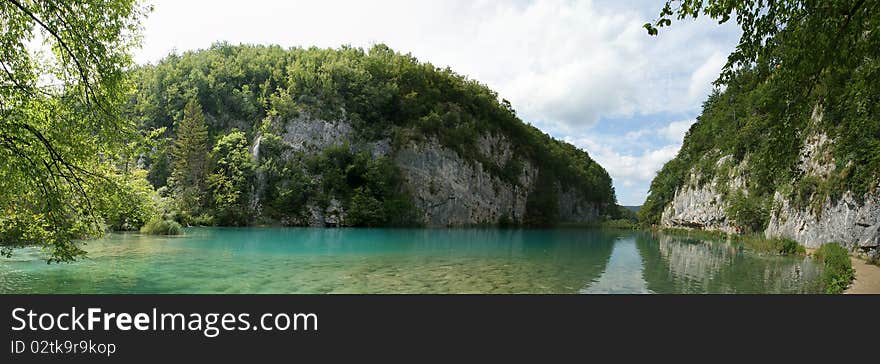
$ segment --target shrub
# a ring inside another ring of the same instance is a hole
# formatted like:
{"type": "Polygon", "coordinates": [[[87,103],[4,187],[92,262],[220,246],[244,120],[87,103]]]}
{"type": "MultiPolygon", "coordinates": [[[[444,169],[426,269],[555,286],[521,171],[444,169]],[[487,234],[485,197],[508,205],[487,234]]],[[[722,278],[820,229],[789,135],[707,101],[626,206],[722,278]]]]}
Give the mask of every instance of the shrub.
{"type": "Polygon", "coordinates": [[[765,229],[769,220],[769,213],[764,201],[753,194],[747,196],[738,190],[730,199],[729,205],[726,211],[740,227],[744,228],[750,232],[759,232],[765,229]]]}
{"type": "Polygon", "coordinates": [[[832,294],[838,294],[843,292],[850,284],[854,278],[855,273],[847,250],[836,243],[829,243],[823,245],[815,252],[815,256],[822,261],[824,268],[821,279],[827,293],[832,294]]]}
{"type": "Polygon", "coordinates": [[[800,254],[805,253],[805,248],[795,241],[790,239],[777,239],[779,246],[779,252],[782,254],[800,254]]]}
{"type": "Polygon", "coordinates": [[[152,219],[140,229],[141,233],[153,235],[179,235],[182,231],[181,225],[175,221],[165,219],[155,218],[152,219]]]}
{"type": "Polygon", "coordinates": [[[384,208],[381,202],[375,198],[370,190],[359,187],[356,189],[348,211],[348,223],[354,226],[379,226],[385,223],[387,219],[384,208]]]}

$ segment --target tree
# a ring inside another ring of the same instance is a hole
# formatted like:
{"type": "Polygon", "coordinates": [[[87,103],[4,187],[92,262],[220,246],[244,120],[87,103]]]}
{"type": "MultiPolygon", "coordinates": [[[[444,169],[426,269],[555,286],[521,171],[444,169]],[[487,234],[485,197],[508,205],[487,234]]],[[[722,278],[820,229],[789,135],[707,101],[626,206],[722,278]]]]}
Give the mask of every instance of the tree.
{"type": "Polygon", "coordinates": [[[178,127],[177,136],[172,153],[174,160],[174,166],[172,174],[174,195],[177,202],[178,211],[185,222],[201,213],[205,200],[205,179],[209,173],[208,142],[208,132],[201,106],[195,99],[191,99],[186,105],[183,115],[178,127]]]}
{"type": "Polygon", "coordinates": [[[724,23],[735,17],[743,32],[736,50],[731,54],[717,83],[726,85],[740,69],[754,67],[764,74],[774,73],[795,83],[815,85],[825,70],[836,65],[851,69],[854,63],[860,62],[868,55],[877,56],[880,41],[876,29],[880,20],[880,5],[876,1],[856,0],[780,0],[776,1],[683,0],[667,0],[655,22],[643,24],[650,35],[658,35],[658,28],[670,26],[673,19],[696,18],[703,15],[724,23]]]}
{"type": "Polygon", "coordinates": [[[353,226],[381,226],[387,222],[387,218],[383,204],[375,198],[369,188],[359,187],[355,189],[348,212],[348,222],[353,226]]]}
{"type": "Polygon", "coordinates": [[[254,172],[255,166],[248,149],[248,144],[245,133],[234,130],[219,140],[212,150],[212,156],[215,161],[216,168],[208,178],[208,186],[211,193],[214,213],[221,225],[246,225],[251,216],[249,202],[254,180],[254,172]]]}
{"type": "Polygon", "coordinates": [[[27,245],[41,245],[48,249],[50,262],[71,261],[86,253],[73,243],[74,239],[101,233],[101,220],[92,205],[94,185],[107,181],[108,167],[128,139],[137,135],[130,120],[120,117],[121,105],[126,101],[129,85],[125,80],[125,70],[131,63],[130,49],[137,44],[141,18],[149,9],[132,0],[86,1],[72,0],[28,1],[0,0],[0,162],[0,253],[9,256],[12,248],[27,245]]]}

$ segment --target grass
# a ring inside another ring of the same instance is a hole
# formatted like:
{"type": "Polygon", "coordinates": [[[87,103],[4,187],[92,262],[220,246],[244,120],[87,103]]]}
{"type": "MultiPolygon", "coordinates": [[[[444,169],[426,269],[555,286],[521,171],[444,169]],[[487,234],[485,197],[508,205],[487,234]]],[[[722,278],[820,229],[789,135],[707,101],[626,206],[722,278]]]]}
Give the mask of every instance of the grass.
{"type": "Polygon", "coordinates": [[[850,258],[848,251],[836,243],[829,243],[821,246],[813,255],[822,261],[824,268],[821,279],[827,293],[832,294],[839,294],[846,290],[849,286],[854,278],[855,273],[850,258]]]}
{"type": "Polygon", "coordinates": [[[806,249],[794,240],[785,238],[769,238],[769,239],[757,234],[750,234],[748,235],[741,235],[736,237],[735,240],[741,243],[746,247],[754,251],[771,254],[788,255],[806,255],[806,249]]]}
{"type": "Polygon", "coordinates": [[[681,228],[662,228],[661,231],[666,234],[690,237],[694,238],[703,239],[724,239],[726,240],[731,238],[731,235],[725,233],[720,231],[706,230],[683,229],[681,228]]]}
{"type": "Polygon", "coordinates": [[[178,235],[182,233],[182,228],[180,224],[175,221],[163,219],[156,218],[151,220],[140,229],[140,232],[144,234],[157,235],[178,235]]]}

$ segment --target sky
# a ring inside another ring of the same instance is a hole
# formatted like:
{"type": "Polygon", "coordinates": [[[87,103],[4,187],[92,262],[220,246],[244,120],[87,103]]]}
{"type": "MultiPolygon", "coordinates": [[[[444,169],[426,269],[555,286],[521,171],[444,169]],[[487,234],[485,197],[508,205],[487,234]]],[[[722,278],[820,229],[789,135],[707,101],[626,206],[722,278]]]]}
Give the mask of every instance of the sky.
{"type": "Polygon", "coordinates": [[[742,33],[734,22],[720,25],[710,19],[680,21],[651,38],[641,25],[656,18],[663,2],[646,0],[536,0],[358,1],[324,0],[316,1],[220,0],[206,1],[152,0],[153,9],[144,24],[143,47],[134,53],[137,63],[154,63],[171,53],[206,48],[215,42],[331,47],[347,45],[367,48],[380,42],[440,67],[447,67],[487,85],[511,102],[520,119],[585,150],[610,173],[620,205],[641,205],[646,197],[651,180],[664,163],[675,156],[689,127],[693,124],[720,71],[742,33]]]}

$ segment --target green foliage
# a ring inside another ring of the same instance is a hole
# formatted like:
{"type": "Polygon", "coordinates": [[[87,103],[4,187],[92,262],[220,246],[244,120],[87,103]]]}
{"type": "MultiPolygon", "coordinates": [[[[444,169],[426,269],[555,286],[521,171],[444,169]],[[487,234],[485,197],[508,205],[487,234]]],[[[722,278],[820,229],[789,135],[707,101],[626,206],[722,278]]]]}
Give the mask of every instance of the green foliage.
{"type": "Polygon", "coordinates": [[[612,210],[611,218],[621,220],[625,220],[631,223],[636,224],[639,222],[637,212],[634,211],[626,207],[617,205],[616,209],[612,210]]]}
{"type": "Polygon", "coordinates": [[[140,230],[141,234],[160,235],[178,235],[182,233],[182,226],[174,220],[170,220],[158,218],[155,218],[146,223],[140,230]]]}
{"type": "Polygon", "coordinates": [[[631,220],[627,219],[610,219],[612,220],[607,220],[600,223],[599,227],[615,229],[632,230],[639,228],[637,224],[631,220]]]}
{"type": "Polygon", "coordinates": [[[827,293],[832,294],[840,294],[848,288],[855,276],[855,274],[850,257],[847,251],[837,243],[829,243],[821,246],[814,254],[817,258],[822,260],[824,267],[821,278],[827,293]]]}
{"type": "Polygon", "coordinates": [[[123,159],[122,150],[137,134],[131,122],[120,115],[121,105],[125,102],[130,85],[124,78],[124,71],[131,63],[129,50],[136,44],[141,20],[147,9],[130,0],[102,1],[58,1],[0,1],[0,113],[0,215],[0,247],[7,255],[15,246],[34,245],[44,247],[49,253],[49,262],[64,262],[73,260],[85,253],[73,240],[103,234],[101,203],[112,196],[98,194],[113,193],[106,186],[107,180],[114,180],[115,164],[123,159]]]}
{"type": "Polygon", "coordinates": [[[91,194],[94,198],[94,205],[97,213],[111,230],[136,230],[158,213],[157,201],[158,197],[155,190],[146,179],[147,171],[143,170],[135,170],[127,173],[119,173],[107,172],[109,179],[95,184],[91,190],[91,194]]]}
{"type": "Polygon", "coordinates": [[[775,238],[766,238],[760,234],[747,234],[733,237],[737,242],[741,243],[746,247],[753,251],[763,253],[783,255],[803,255],[807,252],[804,247],[792,239],[773,237],[775,238]]]}
{"type": "Polygon", "coordinates": [[[727,207],[744,229],[756,231],[765,226],[771,210],[769,205],[776,191],[783,191],[796,208],[808,208],[818,213],[826,199],[836,200],[846,191],[851,191],[858,200],[877,189],[880,178],[880,88],[880,33],[872,30],[880,19],[880,13],[870,10],[869,2],[854,0],[753,2],[741,1],[686,0],[667,2],[657,22],[645,28],[670,25],[673,18],[681,19],[703,15],[725,22],[734,14],[744,33],[737,50],[729,57],[728,63],[717,83],[725,89],[713,93],[703,105],[703,113],[688,133],[679,154],[662,168],[652,183],[649,196],[640,214],[641,220],[647,224],[655,224],[677,189],[683,186],[692,171],[700,173],[702,184],[716,176],[726,183],[720,190],[733,205],[727,207]],[[799,167],[800,153],[806,138],[824,132],[834,143],[828,146],[837,166],[829,176],[821,178],[804,174],[799,167]],[[731,195],[726,185],[728,169],[715,165],[722,156],[731,156],[727,163],[745,164],[747,199],[731,195]]]}
{"type": "Polygon", "coordinates": [[[369,188],[359,187],[355,189],[348,211],[348,223],[354,226],[382,226],[387,220],[383,203],[376,199],[373,195],[369,188]]]}
{"type": "Polygon", "coordinates": [[[801,245],[797,242],[791,239],[781,239],[783,241],[780,245],[779,253],[785,255],[798,254],[806,254],[806,249],[801,245]]]}
{"type": "Polygon", "coordinates": [[[515,221],[511,218],[509,214],[505,213],[504,213],[499,217],[498,226],[500,228],[509,228],[515,226],[515,221]]]}
{"type": "Polygon", "coordinates": [[[200,104],[195,100],[190,100],[186,105],[182,118],[177,129],[177,136],[172,150],[173,162],[173,170],[170,183],[173,189],[178,211],[183,222],[190,223],[191,217],[201,214],[207,202],[205,196],[206,187],[205,182],[209,172],[209,156],[208,131],[200,104]]]}
{"type": "Polygon", "coordinates": [[[390,158],[386,157],[373,158],[366,152],[352,153],[347,145],[343,145],[328,148],[320,155],[307,161],[310,172],[321,175],[323,193],[342,198],[342,202],[348,213],[347,225],[357,226],[411,225],[417,223],[415,208],[408,194],[404,190],[400,171],[390,158]]]}
{"type": "Polygon", "coordinates": [[[305,213],[304,209],[308,201],[317,197],[318,188],[316,182],[307,174],[302,155],[292,155],[288,148],[277,135],[270,134],[262,134],[260,149],[260,160],[256,171],[263,176],[262,197],[263,215],[273,219],[291,224],[291,220],[299,221],[305,219],[305,213]]]}
{"type": "Polygon", "coordinates": [[[713,230],[695,230],[691,229],[671,228],[663,228],[659,230],[666,234],[695,238],[700,239],[720,239],[727,240],[733,237],[721,231],[713,230]]]}
{"type": "Polygon", "coordinates": [[[532,226],[550,226],[555,225],[558,220],[559,210],[558,190],[555,185],[556,179],[552,172],[542,169],[539,173],[537,182],[535,188],[529,195],[526,204],[526,212],[524,218],[524,224],[532,226]]]}
{"type": "Polygon", "coordinates": [[[253,215],[251,211],[250,198],[254,180],[254,166],[248,147],[248,142],[243,132],[233,131],[218,140],[211,153],[215,167],[214,172],[207,177],[207,185],[211,200],[211,208],[216,218],[215,223],[226,226],[239,226],[248,224],[253,215]]]}
{"type": "Polygon", "coordinates": [[[821,71],[838,66],[861,62],[863,57],[869,54],[876,55],[876,48],[878,36],[872,32],[880,15],[875,11],[873,2],[861,0],[783,0],[779,1],[713,0],[667,0],[656,21],[644,25],[650,35],[656,35],[659,27],[666,27],[672,25],[672,19],[683,20],[706,16],[724,24],[734,17],[742,30],[742,35],[736,50],[730,55],[718,83],[725,84],[734,78],[738,70],[756,65],[764,73],[778,70],[778,77],[785,79],[785,83],[815,83],[821,71]]]}
{"type": "Polygon", "coordinates": [[[745,195],[739,190],[728,196],[727,206],[726,210],[728,217],[733,219],[737,225],[741,227],[747,232],[763,232],[769,221],[769,213],[766,200],[754,195],[745,195]]]}

